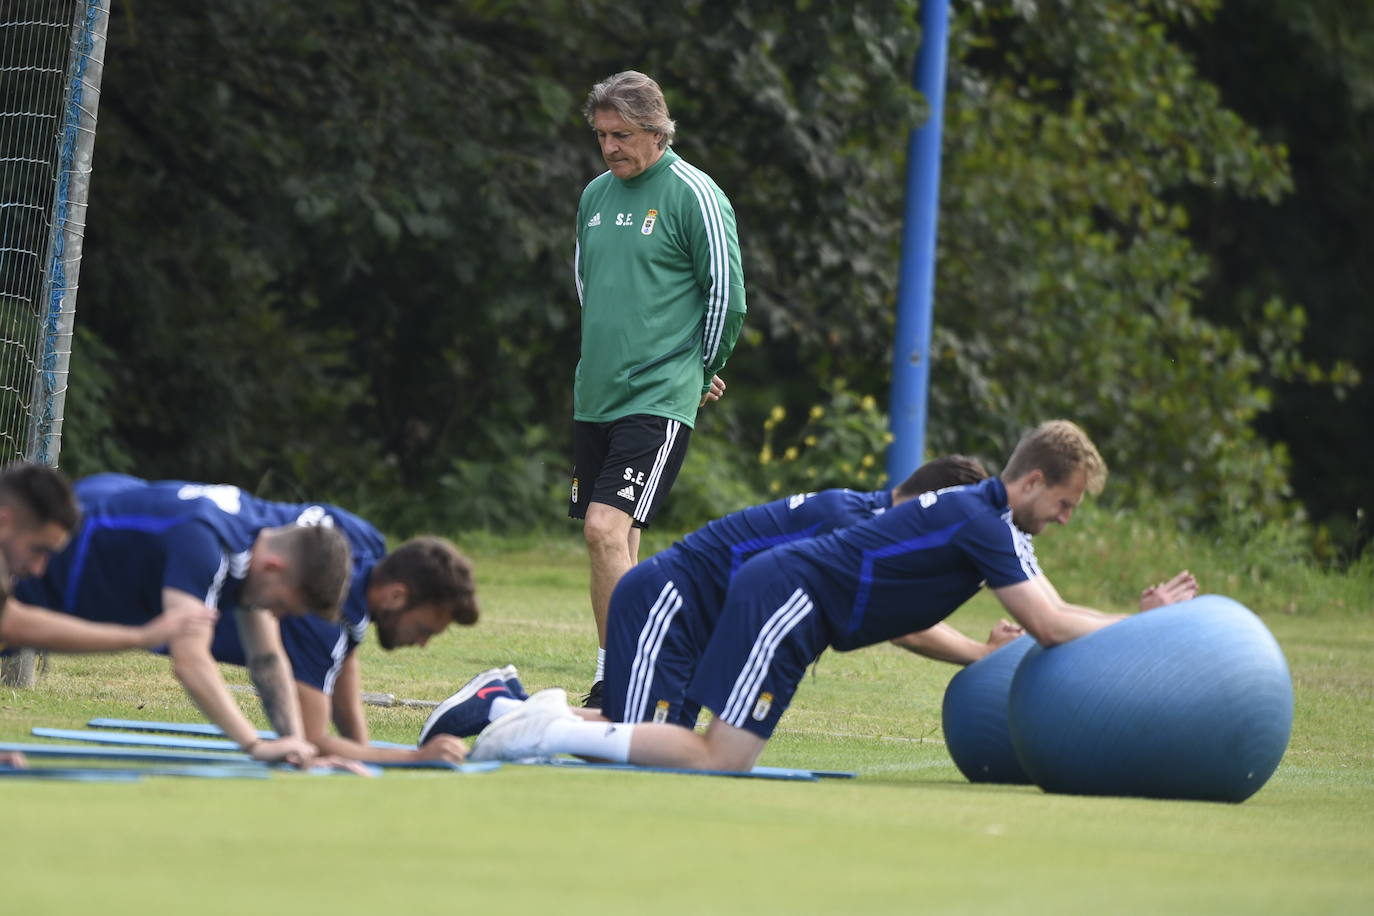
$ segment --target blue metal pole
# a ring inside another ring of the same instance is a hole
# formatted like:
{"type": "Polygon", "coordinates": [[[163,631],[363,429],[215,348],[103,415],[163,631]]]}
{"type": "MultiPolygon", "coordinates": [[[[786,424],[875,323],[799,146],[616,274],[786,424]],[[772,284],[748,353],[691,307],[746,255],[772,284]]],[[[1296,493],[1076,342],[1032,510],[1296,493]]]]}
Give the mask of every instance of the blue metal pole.
{"type": "Polygon", "coordinates": [[[930,113],[925,124],[910,132],[906,200],[898,290],[893,372],[890,405],[891,429],[894,439],[887,452],[886,471],[892,484],[902,480],[923,461],[927,410],[940,171],[941,143],[947,64],[948,0],[923,0],[921,7],[922,44],[915,65],[914,85],[926,98],[930,113]]]}

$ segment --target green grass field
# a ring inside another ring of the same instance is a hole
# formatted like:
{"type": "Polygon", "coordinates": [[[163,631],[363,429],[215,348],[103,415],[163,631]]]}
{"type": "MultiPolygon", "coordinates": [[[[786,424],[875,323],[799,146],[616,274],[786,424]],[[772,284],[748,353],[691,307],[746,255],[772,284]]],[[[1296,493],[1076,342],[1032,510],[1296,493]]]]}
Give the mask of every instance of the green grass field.
{"type": "MultiPolygon", "coordinates": [[[[1190,564],[1207,590],[1230,594],[1260,612],[1288,654],[1296,691],[1295,731],[1286,758],[1268,785],[1243,805],[1053,796],[1034,788],[975,786],[964,782],[940,743],[939,707],[953,669],[886,647],[824,657],[802,688],[761,763],[856,770],[860,779],[813,784],[519,767],[478,775],[391,771],[378,780],[281,774],[269,781],[147,780],[132,785],[0,781],[5,911],[13,913],[813,913],[1368,913],[1374,910],[1374,581],[1368,566],[1342,577],[1279,564],[1242,564],[1232,551],[1089,510],[1069,528],[1037,539],[1042,563],[1066,598],[1124,611],[1140,586],[1190,564]]],[[[475,629],[448,632],[424,650],[363,650],[366,689],[440,700],[477,670],[513,660],[528,687],[586,688],[594,648],[582,555],[576,540],[476,540],[466,542],[478,566],[485,617],[475,629]]],[[[79,727],[92,716],[187,720],[198,718],[159,657],[130,655],[98,658],[58,657],[36,691],[0,692],[0,740],[25,740],[32,725],[79,727]]],[[[426,714],[420,708],[369,708],[375,738],[412,742],[426,714]]],[[[997,618],[995,603],[982,597],[950,620],[980,637],[997,618]]]]}

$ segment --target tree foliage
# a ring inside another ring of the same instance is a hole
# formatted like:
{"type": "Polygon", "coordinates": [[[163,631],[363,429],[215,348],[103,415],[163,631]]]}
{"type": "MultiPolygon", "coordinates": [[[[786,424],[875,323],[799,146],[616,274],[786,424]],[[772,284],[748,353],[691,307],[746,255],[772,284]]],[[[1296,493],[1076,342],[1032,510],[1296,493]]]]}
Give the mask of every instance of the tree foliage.
{"type": "MultiPolygon", "coordinates": [[[[734,443],[732,473],[764,490],[776,471],[756,464],[774,405],[802,418],[813,403],[886,395],[908,132],[926,113],[908,78],[919,39],[916,1],[694,0],[628,6],[599,0],[467,0],[455,3],[251,0],[205,7],[162,0],[122,0],[112,15],[80,318],[88,348],[78,356],[71,401],[105,435],[71,439],[63,461],[77,473],[115,464],[149,475],[227,479],[281,495],[344,499],[396,527],[526,524],[559,516],[578,319],[571,279],[572,222],[580,188],[602,168],[578,107],[593,81],[631,66],[656,76],[679,123],[678,151],[721,183],[738,211],[750,308],[745,336],[728,371],[730,395],[704,418],[702,434],[734,443]]],[[[1122,499],[1168,493],[1193,517],[1273,518],[1287,511],[1283,451],[1257,438],[1252,424],[1270,400],[1257,375],[1294,347],[1302,329],[1291,308],[1276,299],[1249,325],[1204,317],[1197,306],[1210,266],[1190,237],[1189,188],[1239,199],[1275,201],[1291,190],[1286,154],[1227,109],[1173,36],[1198,28],[1215,9],[1211,0],[1017,2],[964,5],[953,25],[929,446],[1002,458],[1020,430],[1052,414],[1076,417],[1101,441],[1122,499]]],[[[698,492],[684,503],[716,509],[698,492]]]]}

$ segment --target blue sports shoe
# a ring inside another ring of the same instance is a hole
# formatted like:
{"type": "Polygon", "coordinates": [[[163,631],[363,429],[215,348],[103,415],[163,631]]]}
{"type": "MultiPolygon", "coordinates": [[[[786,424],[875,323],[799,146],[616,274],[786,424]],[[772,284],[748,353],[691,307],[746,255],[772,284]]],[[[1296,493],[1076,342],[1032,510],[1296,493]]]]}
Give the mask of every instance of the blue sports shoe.
{"type": "Polygon", "coordinates": [[[524,699],[526,695],[515,676],[514,666],[502,668],[485,671],[473,678],[448,699],[439,704],[424,724],[419,735],[418,744],[424,744],[432,735],[445,734],[466,737],[475,736],[488,725],[492,703],[497,696],[524,699]],[[514,681],[514,689],[508,684],[507,677],[514,681]]]}

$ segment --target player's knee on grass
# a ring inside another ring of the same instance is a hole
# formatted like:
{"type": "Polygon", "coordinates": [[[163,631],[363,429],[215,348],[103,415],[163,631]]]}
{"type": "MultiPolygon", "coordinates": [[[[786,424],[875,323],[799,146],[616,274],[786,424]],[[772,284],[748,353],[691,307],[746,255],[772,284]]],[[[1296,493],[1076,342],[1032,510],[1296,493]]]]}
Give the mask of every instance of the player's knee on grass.
{"type": "Polygon", "coordinates": [[[767,740],[746,730],[731,725],[719,719],[713,719],[703,737],[709,762],[704,768],[731,771],[746,771],[752,769],[767,744],[767,740]]]}

